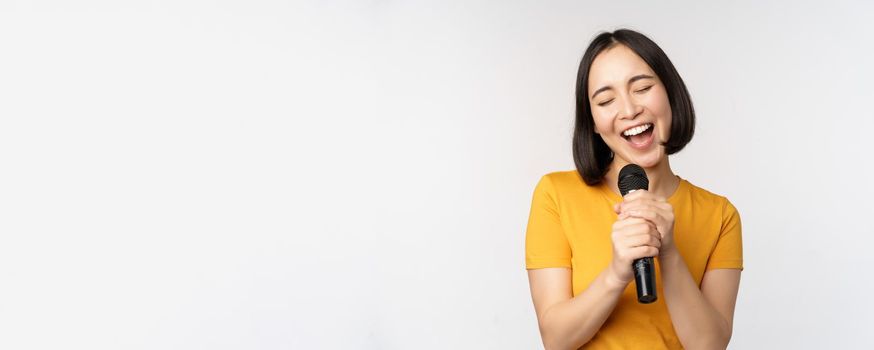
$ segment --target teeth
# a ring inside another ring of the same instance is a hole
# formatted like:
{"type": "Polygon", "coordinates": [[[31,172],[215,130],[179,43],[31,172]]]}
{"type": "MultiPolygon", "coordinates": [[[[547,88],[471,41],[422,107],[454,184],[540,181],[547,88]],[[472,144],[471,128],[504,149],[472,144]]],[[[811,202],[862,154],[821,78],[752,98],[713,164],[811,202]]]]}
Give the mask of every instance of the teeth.
{"type": "Polygon", "coordinates": [[[641,125],[627,130],[622,134],[625,136],[633,136],[641,133],[649,129],[649,128],[653,125],[649,123],[647,124],[641,125]]]}

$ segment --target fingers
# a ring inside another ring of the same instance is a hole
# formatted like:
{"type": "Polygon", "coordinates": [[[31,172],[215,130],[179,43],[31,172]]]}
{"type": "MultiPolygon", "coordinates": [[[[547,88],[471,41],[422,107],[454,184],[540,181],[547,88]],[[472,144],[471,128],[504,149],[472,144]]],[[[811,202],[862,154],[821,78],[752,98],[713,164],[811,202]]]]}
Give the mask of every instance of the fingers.
{"type": "Polygon", "coordinates": [[[665,198],[660,197],[647,190],[637,190],[628,194],[623,197],[623,201],[627,202],[639,199],[648,199],[663,202],[667,202],[665,198]]]}
{"type": "Polygon", "coordinates": [[[651,257],[658,257],[660,249],[655,247],[649,246],[643,246],[634,248],[629,251],[629,257],[628,255],[629,260],[635,260],[640,258],[651,257]]]}
{"type": "Polygon", "coordinates": [[[624,246],[631,248],[635,247],[648,246],[659,248],[661,247],[661,241],[656,235],[648,234],[641,234],[633,236],[624,237],[622,242],[624,246]]]}
{"type": "Polygon", "coordinates": [[[661,226],[671,224],[674,220],[674,214],[672,208],[656,208],[644,206],[638,206],[636,207],[631,207],[624,210],[619,214],[617,219],[621,220],[629,218],[642,218],[661,226]]]}
{"type": "Polygon", "coordinates": [[[618,231],[630,226],[632,226],[644,224],[648,226],[652,229],[657,229],[656,225],[650,221],[644,218],[633,217],[629,217],[624,219],[618,220],[613,224],[613,231],[618,231]]]}
{"type": "MultiPolygon", "coordinates": [[[[633,260],[646,257],[653,257],[658,256],[662,245],[662,238],[656,226],[652,221],[645,218],[637,217],[624,217],[614,222],[613,226],[612,239],[614,255],[614,259],[624,268],[628,267],[633,260]]],[[[623,213],[619,215],[625,216],[630,215],[627,213],[623,213]]]]}
{"type": "Polygon", "coordinates": [[[645,219],[653,223],[660,222],[664,219],[661,214],[654,211],[648,210],[630,210],[623,212],[619,215],[618,220],[623,220],[629,218],[636,218],[645,219]]]}
{"type": "Polygon", "coordinates": [[[655,257],[659,255],[660,249],[655,247],[649,246],[641,246],[637,247],[625,249],[618,252],[620,261],[624,261],[628,263],[634,260],[647,257],[655,257]]]}
{"type": "Polygon", "coordinates": [[[632,208],[645,207],[664,210],[671,210],[672,206],[668,203],[666,199],[655,195],[648,191],[644,190],[640,190],[627,194],[623,199],[623,201],[614,207],[614,211],[618,211],[620,213],[628,210],[632,208]]]}
{"type": "Polygon", "coordinates": [[[632,217],[645,219],[652,222],[661,229],[670,230],[674,220],[673,206],[662,199],[656,197],[650,193],[643,193],[643,191],[636,191],[626,196],[624,202],[618,204],[614,209],[618,209],[618,220],[624,220],[632,217]]]}
{"type": "Polygon", "coordinates": [[[647,220],[638,218],[629,218],[629,219],[618,221],[613,225],[613,241],[622,243],[622,246],[633,247],[645,244],[654,245],[660,245],[661,234],[658,231],[656,226],[647,220]]]}
{"type": "Polygon", "coordinates": [[[626,201],[619,204],[617,206],[620,213],[631,210],[638,210],[643,209],[661,211],[672,211],[672,207],[669,203],[645,198],[630,201],[626,201]]]}

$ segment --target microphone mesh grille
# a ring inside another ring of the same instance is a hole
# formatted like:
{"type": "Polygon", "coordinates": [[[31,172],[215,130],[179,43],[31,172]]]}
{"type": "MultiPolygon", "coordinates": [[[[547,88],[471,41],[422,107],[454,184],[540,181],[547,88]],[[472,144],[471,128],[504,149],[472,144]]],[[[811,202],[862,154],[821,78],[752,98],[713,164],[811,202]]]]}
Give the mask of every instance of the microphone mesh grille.
{"type": "Polygon", "coordinates": [[[648,179],[644,170],[639,166],[635,164],[628,164],[621,169],[619,174],[618,185],[620,192],[623,197],[631,191],[643,189],[644,190],[648,190],[648,179]]]}

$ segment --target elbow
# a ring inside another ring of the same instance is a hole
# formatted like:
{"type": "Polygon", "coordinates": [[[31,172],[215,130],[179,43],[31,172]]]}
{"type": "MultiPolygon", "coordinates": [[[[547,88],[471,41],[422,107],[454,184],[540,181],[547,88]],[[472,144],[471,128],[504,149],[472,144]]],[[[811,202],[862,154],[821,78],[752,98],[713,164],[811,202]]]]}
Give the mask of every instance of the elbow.
{"type": "Polygon", "coordinates": [[[723,350],[727,349],[728,344],[730,340],[731,335],[730,334],[721,334],[713,338],[709,343],[701,347],[701,349],[714,349],[714,350],[718,349],[723,350]]]}
{"type": "Polygon", "coordinates": [[[542,342],[545,350],[556,350],[564,348],[560,342],[560,337],[553,336],[552,332],[549,331],[545,323],[545,320],[541,320],[539,329],[542,342]]]}
{"type": "Polygon", "coordinates": [[[567,338],[555,333],[554,331],[547,321],[546,312],[543,316],[539,321],[539,327],[541,339],[545,350],[558,350],[567,349],[570,347],[566,343],[567,338]]]}
{"type": "Polygon", "coordinates": [[[729,328],[727,332],[723,331],[710,337],[700,337],[696,338],[696,342],[689,344],[685,342],[680,341],[686,349],[691,349],[714,350],[719,349],[723,350],[727,348],[731,337],[731,331],[729,328]]]}
{"type": "Polygon", "coordinates": [[[567,344],[563,343],[557,339],[553,338],[551,339],[546,337],[542,337],[544,348],[544,350],[556,350],[573,349],[567,344]]]}
{"type": "Polygon", "coordinates": [[[730,341],[732,334],[732,325],[727,319],[720,318],[718,325],[710,337],[698,337],[694,340],[698,343],[689,344],[692,346],[686,346],[684,343],[684,347],[688,349],[722,349],[722,350],[726,349],[730,341]]]}
{"type": "Polygon", "coordinates": [[[692,349],[704,349],[723,350],[727,349],[728,344],[730,339],[730,335],[726,337],[716,337],[709,342],[710,343],[703,344],[699,347],[695,347],[692,349]]]}
{"type": "Polygon", "coordinates": [[[557,345],[555,345],[551,342],[547,341],[546,338],[543,338],[543,340],[544,350],[556,350],[561,349],[561,347],[557,345]]]}
{"type": "Polygon", "coordinates": [[[591,339],[591,336],[588,336],[578,344],[579,339],[575,338],[578,336],[565,333],[550,326],[545,320],[541,320],[539,329],[543,346],[545,350],[570,350],[577,349],[591,339]]]}
{"type": "Polygon", "coordinates": [[[722,335],[721,343],[722,345],[721,349],[726,349],[729,343],[732,336],[732,330],[730,324],[725,330],[722,335]]]}
{"type": "Polygon", "coordinates": [[[732,324],[728,320],[722,319],[723,323],[721,325],[720,329],[721,331],[717,337],[716,342],[717,343],[714,349],[726,349],[729,343],[732,336],[732,324]]]}

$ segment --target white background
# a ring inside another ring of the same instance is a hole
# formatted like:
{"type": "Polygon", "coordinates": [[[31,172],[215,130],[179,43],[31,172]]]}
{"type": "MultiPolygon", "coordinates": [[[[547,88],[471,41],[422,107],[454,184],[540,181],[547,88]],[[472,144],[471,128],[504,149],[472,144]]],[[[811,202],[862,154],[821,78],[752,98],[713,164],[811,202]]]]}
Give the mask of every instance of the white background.
{"type": "Polygon", "coordinates": [[[157,1],[102,1],[0,1],[0,349],[532,349],[541,347],[524,268],[524,232],[534,184],[546,172],[572,169],[573,84],[581,53],[598,31],[629,27],[646,33],[668,53],[691,91],[699,120],[694,140],[671,160],[676,172],[693,183],[728,197],[740,209],[744,227],[745,262],[731,349],[822,349],[871,348],[871,273],[874,220],[871,131],[874,127],[874,8],[871,4],[830,1],[828,5],[749,2],[626,2],[455,1],[413,2],[157,1]]]}

